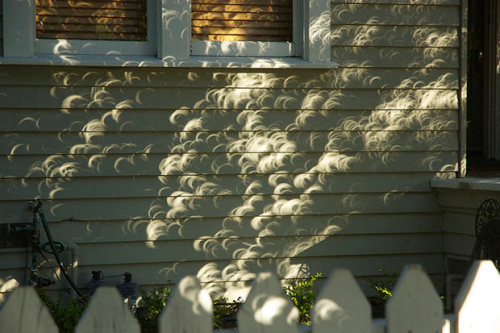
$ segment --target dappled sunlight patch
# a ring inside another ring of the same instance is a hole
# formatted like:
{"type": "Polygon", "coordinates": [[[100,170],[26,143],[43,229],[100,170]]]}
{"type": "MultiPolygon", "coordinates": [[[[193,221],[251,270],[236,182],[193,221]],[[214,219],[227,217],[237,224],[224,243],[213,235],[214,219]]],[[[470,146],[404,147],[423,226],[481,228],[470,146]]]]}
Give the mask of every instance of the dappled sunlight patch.
{"type": "MultiPolygon", "coordinates": [[[[50,98],[59,101],[58,119],[65,127],[57,130],[62,153],[47,153],[30,164],[30,170],[21,177],[46,177],[39,184],[38,193],[49,191],[51,199],[68,193],[71,181],[77,177],[134,178],[150,177],[147,188],[136,188],[115,198],[130,198],[131,208],[120,216],[126,221],[121,232],[142,233],[136,238],[153,252],[169,241],[183,242],[196,256],[171,262],[157,263],[165,266],[157,272],[159,279],[172,279],[189,269],[199,268],[198,277],[212,291],[237,290],[264,268],[283,276],[294,277],[298,264],[308,261],[309,250],[349,228],[352,216],[383,212],[388,206],[395,211],[412,202],[407,195],[415,184],[403,185],[392,191],[383,183],[379,189],[368,186],[376,179],[348,180],[339,176],[349,175],[353,178],[379,172],[452,172],[456,170],[449,157],[457,148],[454,140],[458,126],[457,76],[444,69],[430,69],[449,63],[447,48],[457,46],[457,29],[434,26],[415,27],[430,21],[425,17],[436,9],[431,6],[385,5],[370,14],[365,8],[373,8],[360,0],[333,6],[332,22],[340,22],[348,16],[353,24],[335,26],[331,35],[325,33],[326,12],[312,23],[312,39],[332,39],[334,56],[349,55],[338,69],[309,71],[287,69],[282,71],[217,69],[183,70],[101,70],[80,74],[65,70],[54,73],[50,98]],[[396,71],[378,64],[377,57],[390,64],[402,59],[415,68],[396,71]],[[396,16],[406,27],[390,28],[396,16]],[[402,47],[376,49],[388,41],[402,47]],[[371,59],[364,51],[371,47],[371,59]]],[[[33,143],[8,136],[11,160],[33,149],[33,143]]],[[[49,132],[55,129],[45,120],[30,115],[19,122],[30,130],[40,128],[49,132]]],[[[164,26],[174,25],[179,18],[175,12],[162,12],[164,26]]],[[[282,305],[278,299],[257,301],[278,311],[282,305]]],[[[265,323],[273,322],[264,311],[257,318],[265,323]]],[[[415,0],[412,4],[434,4],[431,0],[415,0]]],[[[61,203],[54,203],[53,215],[57,215],[61,203]]],[[[116,199],[109,194],[104,200],[116,199]]]]}

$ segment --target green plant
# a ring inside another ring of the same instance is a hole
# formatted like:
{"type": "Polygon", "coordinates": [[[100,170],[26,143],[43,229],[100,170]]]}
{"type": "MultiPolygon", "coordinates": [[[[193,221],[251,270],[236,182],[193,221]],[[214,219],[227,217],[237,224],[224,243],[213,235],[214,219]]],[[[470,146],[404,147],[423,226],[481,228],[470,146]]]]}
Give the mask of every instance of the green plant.
{"type": "Polygon", "coordinates": [[[40,297],[43,303],[45,304],[53,318],[61,333],[74,332],[74,329],[85,309],[88,304],[80,298],[74,299],[69,300],[66,304],[63,304],[62,297],[61,295],[56,302],[44,292],[46,291],[37,290],[40,297]]]}
{"type": "Polygon", "coordinates": [[[314,289],[314,281],[323,275],[321,273],[317,273],[308,279],[292,279],[288,280],[288,286],[284,287],[286,293],[298,309],[299,311],[299,323],[301,324],[310,325],[310,310],[312,309],[316,296],[316,292],[314,289]]]}
{"type": "Polygon", "coordinates": [[[235,321],[236,315],[239,308],[242,303],[243,303],[241,297],[236,300],[233,300],[233,303],[228,303],[229,298],[225,297],[220,297],[213,300],[213,328],[216,329],[231,328],[236,326],[235,321]],[[228,321],[227,319],[232,319],[232,321],[228,321]]]}
{"type": "Polygon", "coordinates": [[[158,324],[158,318],[161,312],[166,305],[169,297],[170,297],[172,290],[171,285],[165,285],[154,288],[151,292],[147,292],[143,290],[139,290],[142,296],[141,304],[142,302],[142,308],[137,309],[136,316],[143,332],[156,332],[158,324]]]}
{"type": "Polygon", "coordinates": [[[376,292],[374,296],[367,297],[375,310],[379,309],[384,307],[388,299],[392,296],[392,292],[396,284],[399,277],[399,274],[388,272],[380,268],[379,271],[382,275],[381,277],[368,279],[369,283],[369,288],[374,289],[376,292]]]}
{"type": "MultiPolygon", "coordinates": [[[[136,309],[136,316],[141,326],[142,332],[157,332],[158,322],[158,318],[163,309],[166,305],[173,289],[169,285],[158,287],[149,292],[142,290],[140,291],[142,296],[141,304],[142,306],[136,309]]],[[[239,307],[242,302],[240,298],[232,303],[228,303],[228,298],[224,297],[220,297],[213,300],[213,328],[217,329],[224,328],[230,328],[232,324],[225,319],[229,318],[234,318],[239,307]]]]}
{"type": "MultiPolygon", "coordinates": [[[[369,288],[374,289],[376,292],[374,296],[367,297],[372,307],[374,317],[379,317],[383,316],[384,310],[386,303],[392,295],[392,293],[398,280],[400,275],[392,272],[388,272],[382,269],[378,269],[382,274],[382,276],[377,278],[372,278],[368,279],[369,283],[369,288]]],[[[433,280],[432,283],[436,286],[438,283],[438,281],[433,280]]],[[[445,296],[440,295],[441,300],[445,300],[445,296]]]]}

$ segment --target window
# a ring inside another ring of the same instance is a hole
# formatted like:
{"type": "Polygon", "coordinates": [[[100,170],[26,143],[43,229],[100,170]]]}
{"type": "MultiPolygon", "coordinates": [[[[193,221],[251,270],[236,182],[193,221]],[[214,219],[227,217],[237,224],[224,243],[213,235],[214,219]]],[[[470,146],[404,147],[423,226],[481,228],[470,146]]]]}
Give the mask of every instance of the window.
{"type": "Polygon", "coordinates": [[[192,34],[191,55],[222,56],[297,56],[300,49],[295,47],[302,39],[301,1],[287,0],[192,0],[191,7],[191,28],[192,34]],[[297,23],[294,28],[294,21],[297,23]]]}
{"type": "Polygon", "coordinates": [[[46,0],[22,0],[18,1],[4,1],[4,15],[5,39],[4,55],[29,57],[38,54],[68,54],[87,55],[106,54],[135,55],[156,55],[156,18],[154,6],[157,0],[46,0]]]}
{"type": "Polygon", "coordinates": [[[469,175],[493,176],[497,177],[500,169],[500,5],[497,0],[486,0],[484,1],[470,2],[468,7],[467,72],[467,170],[469,175]]]}
{"type": "MultiPolygon", "coordinates": [[[[172,60],[183,61],[188,60],[193,56],[203,55],[208,56],[233,56],[237,55],[248,56],[280,56],[289,55],[301,58],[312,63],[328,63],[330,59],[330,0],[293,0],[293,44],[294,50],[286,51],[287,55],[276,49],[272,43],[266,42],[238,41],[222,41],[219,47],[210,48],[205,45],[200,47],[196,40],[192,42],[192,22],[191,11],[194,4],[219,2],[225,4],[232,0],[206,0],[200,1],[193,0],[189,1],[162,1],[161,33],[159,51],[159,58],[166,60],[172,60]],[[246,52],[237,53],[246,48],[246,52]]],[[[266,0],[253,0],[254,3],[273,2],[266,0]]],[[[249,0],[237,0],[233,2],[243,3],[250,2],[249,0]]],[[[204,41],[211,46],[210,41],[204,41]]]]}
{"type": "Polygon", "coordinates": [[[223,67],[238,58],[250,64],[257,57],[270,57],[284,59],[294,59],[294,63],[304,67],[312,63],[330,67],[330,1],[326,0],[84,0],[18,0],[4,2],[4,58],[29,58],[34,56],[63,55],[97,55],[150,56],[146,59],[161,66],[171,62],[176,66],[203,62],[203,66],[216,62],[223,67]],[[156,62],[152,56],[159,58],[156,62]],[[306,61],[299,64],[298,60],[306,61]]]}

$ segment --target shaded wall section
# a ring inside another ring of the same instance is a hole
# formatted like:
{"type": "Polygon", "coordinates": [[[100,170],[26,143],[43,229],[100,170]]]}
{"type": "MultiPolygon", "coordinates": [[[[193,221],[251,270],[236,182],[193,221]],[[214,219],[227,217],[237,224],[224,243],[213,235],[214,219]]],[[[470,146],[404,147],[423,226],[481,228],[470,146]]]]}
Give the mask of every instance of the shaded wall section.
{"type": "MultiPolygon", "coordinates": [[[[31,222],[27,201],[37,196],[45,200],[45,212],[57,241],[77,243],[80,247],[79,280],[83,287],[92,270],[101,270],[108,276],[130,271],[141,286],[177,281],[186,274],[195,274],[214,291],[239,292],[259,271],[270,270],[284,278],[297,277],[305,271],[322,272],[326,278],[333,267],[348,267],[359,278],[378,275],[378,268],[398,272],[405,263],[422,263],[430,274],[443,274],[443,257],[441,211],[430,185],[431,178],[453,178],[458,168],[458,55],[459,1],[421,1],[417,4],[379,4],[375,1],[332,2],[332,55],[341,67],[333,70],[151,69],[3,66],[0,78],[0,223],[31,222]]],[[[19,249],[1,251],[0,283],[12,277],[23,280],[25,252],[19,249]]]]}

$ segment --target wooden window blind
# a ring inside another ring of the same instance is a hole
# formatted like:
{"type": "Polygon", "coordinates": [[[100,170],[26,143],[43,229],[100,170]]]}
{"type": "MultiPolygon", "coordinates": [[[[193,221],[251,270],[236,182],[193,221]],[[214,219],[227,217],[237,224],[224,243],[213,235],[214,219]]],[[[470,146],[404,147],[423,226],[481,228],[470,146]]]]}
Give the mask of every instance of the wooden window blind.
{"type": "Polygon", "coordinates": [[[192,16],[192,40],[215,41],[276,41],[285,42],[293,40],[293,0],[192,0],[191,6],[192,16]]]}
{"type": "Polygon", "coordinates": [[[146,0],[36,0],[36,37],[43,39],[72,39],[103,40],[147,41],[146,0]]]}

